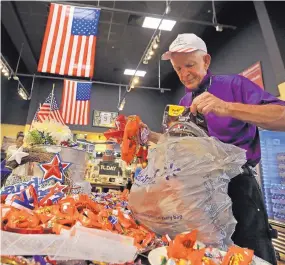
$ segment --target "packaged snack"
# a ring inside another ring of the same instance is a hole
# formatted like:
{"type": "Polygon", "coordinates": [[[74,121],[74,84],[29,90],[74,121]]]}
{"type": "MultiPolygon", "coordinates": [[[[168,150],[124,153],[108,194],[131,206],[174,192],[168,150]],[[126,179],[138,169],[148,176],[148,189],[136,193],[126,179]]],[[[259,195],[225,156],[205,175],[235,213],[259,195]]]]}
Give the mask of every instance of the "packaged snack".
{"type": "Polygon", "coordinates": [[[226,255],[223,260],[222,265],[249,265],[252,261],[254,253],[254,251],[246,248],[241,248],[237,246],[234,246],[230,247],[226,255]]]}
{"type": "Polygon", "coordinates": [[[171,135],[182,136],[187,136],[185,135],[194,136],[200,136],[201,132],[199,131],[193,131],[193,129],[191,126],[191,130],[187,130],[187,123],[191,122],[197,125],[203,132],[203,133],[207,135],[207,126],[205,118],[202,114],[199,114],[199,113],[195,116],[190,112],[190,108],[184,107],[185,106],[171,105],[167,105],[164,111],[163,117],[162,128],[164,133],[166,133],[170,131],[171,128],[171,135]]]}

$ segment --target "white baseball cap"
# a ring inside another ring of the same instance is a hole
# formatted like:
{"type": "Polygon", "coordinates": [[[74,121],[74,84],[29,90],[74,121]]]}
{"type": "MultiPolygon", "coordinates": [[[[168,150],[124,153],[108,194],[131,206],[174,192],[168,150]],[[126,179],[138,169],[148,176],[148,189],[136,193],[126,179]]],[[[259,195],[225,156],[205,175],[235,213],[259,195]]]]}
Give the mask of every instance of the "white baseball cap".
{"type": "Polygon", "coordinates": [[[200,38],[196,35],[192,33],[185,33],[183,34],[179,34],[175,40],[173,41],[169,47],[169,51],[165,52],[162,56],[162,60],[168,60],[171,58],[171,54],[174,52],[178,52],[189,53],[197,50],[201,50],[207,53],[207,48],[205,42],[200,38]]]}

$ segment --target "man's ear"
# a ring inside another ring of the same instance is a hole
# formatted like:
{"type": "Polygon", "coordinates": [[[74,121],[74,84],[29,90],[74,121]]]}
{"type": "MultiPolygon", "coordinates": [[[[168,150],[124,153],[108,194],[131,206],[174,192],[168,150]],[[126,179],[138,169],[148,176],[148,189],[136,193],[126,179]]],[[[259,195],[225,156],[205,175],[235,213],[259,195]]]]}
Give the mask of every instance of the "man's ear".
{"type": "Polygon", "coordinates": [[[205,70],[206,69],[207,71],[209,67],[211,62],[211,56],[208,54],[206,54],[203,59],[204,59],[205,70]]]}

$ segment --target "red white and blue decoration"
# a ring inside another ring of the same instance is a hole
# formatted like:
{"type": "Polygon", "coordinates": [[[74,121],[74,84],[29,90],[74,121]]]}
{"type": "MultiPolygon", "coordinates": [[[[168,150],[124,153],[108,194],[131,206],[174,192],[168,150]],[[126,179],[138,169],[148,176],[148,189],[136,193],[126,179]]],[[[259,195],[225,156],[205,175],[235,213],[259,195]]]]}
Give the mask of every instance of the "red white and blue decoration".
{"type": "Polygon", "coordinates": [[[43,163],[39,164],[39,166],[42,170],[44,172],[43,181],[47,181],[53,179],[62,183],[64,179],[64,174],[65,172],[72,163],[67,162],[63,162],[60,157],[59,154],[56,154],[51,161],[47,163],[43,163]]]}
{"type": "Polygon", "coordinates": [[[3,187],[0,192],[1,196],[5,196],[5,202],[11,202],[12,206],[19,209],[25,208],[31,210],[39,206],[50,205],[48,204],[54,203],[65,196],[64,190],[68,187],[58,182],[52,186],[44,187],[40,186],[43,184],[42,178],[34,177],[30,181],[19,183],[14,185],[8,186],[3,187]]]}
{"type": "Polygon", "coordinates": [[[23,209],[32,210],[38,205],[37,194],[35,189],[32,185],[30,186],[22,191],[21,191],[19,195],[15,195],[13,196],[11,206],[12,206],[19,209],[23,209]]]}

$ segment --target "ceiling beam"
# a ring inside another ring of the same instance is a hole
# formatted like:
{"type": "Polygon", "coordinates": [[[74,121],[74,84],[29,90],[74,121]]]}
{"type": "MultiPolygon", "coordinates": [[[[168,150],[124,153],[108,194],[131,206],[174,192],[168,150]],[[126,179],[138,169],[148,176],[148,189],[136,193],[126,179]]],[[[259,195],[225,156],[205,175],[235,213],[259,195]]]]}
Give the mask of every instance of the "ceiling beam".
{"type": "Polygon", "coordinates": [[[29,72],[33,73],[36,72],[37,68],[37,62],[35,58],[33,53],[26,35],[24,31],[21,23],[13,5],[12,2],[6,2],[2,3],[2,11],[4,11],[4,7],[6,12],[1,12],[2,16],[1,20],[18,52],[20,55],[21,46],[22,48],[22,43],[24,43],[24,51],[21,56],[23,61],[29,72]]]}
{"type": "MultiPolygon", "coordinates": [[[[19,73],[18,72],[17,76],[24,77],[28,77],[42,79],[62,80],[63,80],[67,79],[64,77],[52,76],[40,75],[36,75],[19,73]]],[[[90,82],[95,84],[99,84],[112,86],[125,87],[127,88],[130,85],[125,84],[115,83],[110,82],[106,82],[91,80],[87,80],[87,82],[91,81],[90,82]]],[[[137,88],[153,90],[158,90],[171,91],[171,89],[169,88],[163,88],[144,86],[138,86],[134,87],[137,89],[137,88]]],[[[73,77],[68,77],[70,79],[77,80],[79,80],[73,77]]]]}
{"type": "MultiPolygon", "coordinates": [[[[78,6],[85,7],[90,7],[99,8],[106,11],[113,12],[118,12],[122,13],[133,14],[143,16],[149,16],[158,18],[162,18],[163,16],[164,15],[158,14],[154,14],[150,13],[124,9],[106,7],[104,6],[88,4],[84,4],[75,2],[69,2],[59,1],[55,3],[61,4],[78,6]]],[[[164,20],[165,19],[175,20],[176,21],[182,23],[192,23],[207,26],[216,26],[214,23],[207,21],[198,20],[181,18],[168,16],[164,16],[164,20]]],[[[224,28],[226,28],[235,30],[238,27],[231,25],[222,24],[218,23],[224,28]]],[[[51,1],[46,1],[49,2],[53,2],[51,1]]]]}

